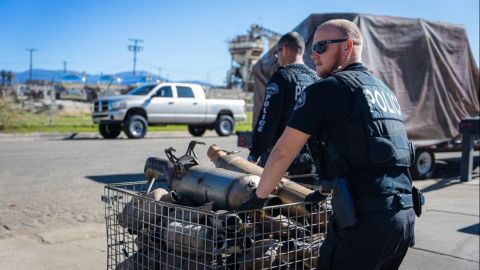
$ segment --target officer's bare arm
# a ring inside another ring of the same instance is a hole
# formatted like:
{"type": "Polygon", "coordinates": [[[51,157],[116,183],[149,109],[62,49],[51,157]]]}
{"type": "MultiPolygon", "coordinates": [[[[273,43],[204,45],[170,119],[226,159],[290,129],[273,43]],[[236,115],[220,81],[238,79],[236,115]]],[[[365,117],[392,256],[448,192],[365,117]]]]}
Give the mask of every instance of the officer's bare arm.
{"type": "Polygon", "coordinates": [[[258,198],[266,198],[274,189],[280,181],[283,176],[290,165],[307,141],[310,135],[293,128],[287,127],[275,145],[270,155],[266,164],[259,184],[256,193],[258,198]]]}

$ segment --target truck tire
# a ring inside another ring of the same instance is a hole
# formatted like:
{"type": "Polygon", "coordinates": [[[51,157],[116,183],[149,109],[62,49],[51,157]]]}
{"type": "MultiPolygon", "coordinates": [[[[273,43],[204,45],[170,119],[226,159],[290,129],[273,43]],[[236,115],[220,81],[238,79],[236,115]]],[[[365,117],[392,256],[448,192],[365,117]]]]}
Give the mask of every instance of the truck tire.
{"type": "Polygon", "coordinates": [[[188,128],[189,133],[193,136],[195,137],[199,137],[203,135],[205,133],[206,129],[205,127],[199,126],[195,126],[189,125],[188,128]]]}
{"type": "Polygon", "coordinates": [[[108,139],[114,139],[118,137],[121,132],[121,125],[117,124],[112,124],[100,123],[99,126],[99,131],[103,138],[108,139]]]}
{"type": "Polygon", "coordinates": [[[139,115],[132,115],[127,118],[123,125],[123,128],[125,133],[129,139],[139,139],[145,137],[147,130],[148,125],[147,122],[143,116],[139,115]]]}
{"type": "Polygon", "coordinates": [[[216,122],[215,127],[216,133],[220,136],[228,136],[232,134],[234,129],[235,123],[234,119],[229,115],[223,115],[219,116],[216,122]]]}
{"type": "Polygon", "coordinates": [[[430,178],[433,174],[433,173],[435,166],[435,157],[433,151],[429,150],[424,150],[420,149],[418,150],[417,150],[415,155],[416,157],[413,165],[411,166],[410,170],[413,179],[420,180],[430,178]]]}

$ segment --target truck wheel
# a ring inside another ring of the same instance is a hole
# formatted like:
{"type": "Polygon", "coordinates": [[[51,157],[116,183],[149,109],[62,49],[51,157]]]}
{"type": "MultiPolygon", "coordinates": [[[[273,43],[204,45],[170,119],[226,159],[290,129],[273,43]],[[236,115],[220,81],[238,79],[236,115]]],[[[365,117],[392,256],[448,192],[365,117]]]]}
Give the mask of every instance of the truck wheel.
{"type": "Polygon", "coordinates": [[[123,127],[124,131],[128,138],[133,139],[139,139],[145,137],[145,136],[147,132],[147,126],[148,126],[147,122],[143,116],[139,115],[132,115],[125,121],[123,127]]]}
{"type": "Polygon", "coordinates": [[[199,126],[195,126],[189,125],[188,128],[189,133],[195,137],[199,137],[201,136],[205,133],[206,129],[205,127],[199,126]]]}
{"type": "Polygon", "coordinates": [[[417,179],[418,180],[430,178],[433,174],[434,169],[435,165],[435,159],[434,154],[432,151],[428,150],[417,150],[416,153],[416,157],[414,163],[410,169],[413,179],[417,179]]]}
{"type": "Polygon", "coordinates": [[[99,126],[99,131],[103,138],[108,139],[114,139],[118,137],[121,131],[121,126],[118,124],[112,124],[100,123],[99,126]]]}
{"type": "Polygon", "coordinates": [[[222,115],[218,117],[215,127],[216,133],[220,136],[228,136],[232,134],[234,129],[235,123],[234,119],[231,116],[227,115],[222,115]]]}

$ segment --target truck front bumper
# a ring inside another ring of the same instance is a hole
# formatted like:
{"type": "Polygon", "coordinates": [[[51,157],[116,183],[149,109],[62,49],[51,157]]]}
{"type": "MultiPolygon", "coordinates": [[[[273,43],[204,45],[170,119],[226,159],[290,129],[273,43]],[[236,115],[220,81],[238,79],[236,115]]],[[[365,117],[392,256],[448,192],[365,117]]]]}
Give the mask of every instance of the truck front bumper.
{"type": "Polygon", "coordinates": [[[96,112],[92,113],[92,119],[94,123],[98,124],[101,122],[122,122],[124,119],[126,112],[126,110],[110,110],[112,111],[96,112]]]}

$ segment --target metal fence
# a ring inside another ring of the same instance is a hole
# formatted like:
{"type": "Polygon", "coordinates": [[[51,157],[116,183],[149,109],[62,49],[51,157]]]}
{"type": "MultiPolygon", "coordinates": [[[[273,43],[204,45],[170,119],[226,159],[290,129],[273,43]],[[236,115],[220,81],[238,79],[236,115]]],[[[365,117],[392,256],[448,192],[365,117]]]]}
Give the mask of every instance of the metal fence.
{"type": "Polygon", "coordinates": [[[310,269],[315,268],[320,246],[325,238],[328,203],[315,206],[318,210],[310,214],[300,213],[298,206],[305,206],[304,203],[287,204],[268,207],[261,210],[238,212],[229,212],[217,209],[211,204],[198,207],[192,207],[166,202],[154,201],[154,199],[145,195],[146,182],[137,182],[107,185],[102,200],[105,204],[105,212],[107,235],[107,269],[218,269],[310,269]]]}

